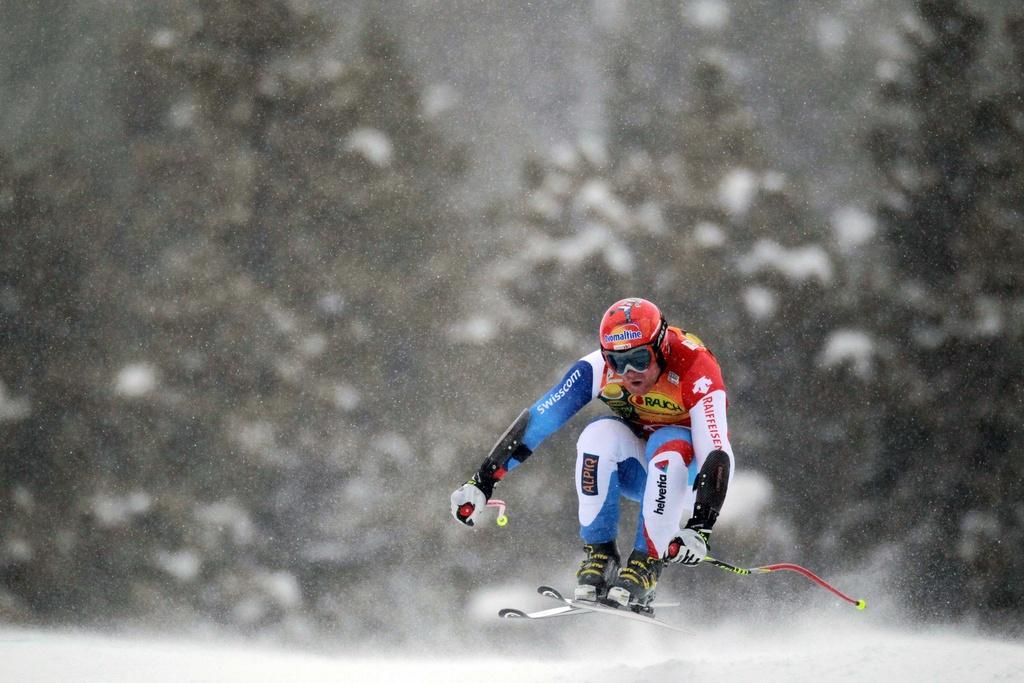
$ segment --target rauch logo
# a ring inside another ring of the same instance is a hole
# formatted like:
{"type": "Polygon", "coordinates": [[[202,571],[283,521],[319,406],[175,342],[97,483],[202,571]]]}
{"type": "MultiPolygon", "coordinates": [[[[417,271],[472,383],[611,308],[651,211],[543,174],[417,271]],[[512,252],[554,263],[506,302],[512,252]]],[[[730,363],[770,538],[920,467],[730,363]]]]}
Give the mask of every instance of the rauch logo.
{"type": "Polygon", "coordinates": [[[685,412],[683,408],[677,403],[667,396],[663,394],[653,392],[642,396],[631,396],[629,400],[635,406],[649,413],[660,415],[670,415],[675,416],[685,412]]]}

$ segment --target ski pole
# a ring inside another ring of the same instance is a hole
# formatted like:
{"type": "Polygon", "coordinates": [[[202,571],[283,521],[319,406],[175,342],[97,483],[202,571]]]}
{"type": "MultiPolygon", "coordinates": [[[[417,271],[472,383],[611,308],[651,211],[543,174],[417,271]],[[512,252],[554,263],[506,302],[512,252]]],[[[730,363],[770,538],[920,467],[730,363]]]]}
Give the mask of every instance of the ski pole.
{"type": "Polygon", "coordinates": [[[866,606],[866,601],[862,599],[855,599],[842,592],[807,569],[798,565],[787,563],[772,564],[751,568],[743,568],[708,556],[703,559],[702,563],[709,563],[724,570],[740,575],[763,574],[779,571],[792,571],[801,575],[828,590],[843,600],[852,604],[859,610],[864,610],[866,606]]]}
{"type": "Polygon", "coordinates": [[[506,526],[508,522],[508,518],[506,514],[506,503],[502,500],[492,499],[487,502],[487,507],[493,507],[497,508],[496,524],[500,527],[506,526]]]}

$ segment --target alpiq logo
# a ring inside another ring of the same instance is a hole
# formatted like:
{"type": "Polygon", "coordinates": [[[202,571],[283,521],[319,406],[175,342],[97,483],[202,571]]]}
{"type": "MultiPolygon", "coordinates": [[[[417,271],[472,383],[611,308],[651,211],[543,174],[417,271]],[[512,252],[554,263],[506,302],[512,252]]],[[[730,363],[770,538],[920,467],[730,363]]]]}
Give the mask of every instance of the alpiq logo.
{"type": "Polygon", "coordinates": [[[581,474],[581,487],[584,495],[593,496],[598,495],[597,469],[600,456],[591,454],[584,453],[581,474]]]}

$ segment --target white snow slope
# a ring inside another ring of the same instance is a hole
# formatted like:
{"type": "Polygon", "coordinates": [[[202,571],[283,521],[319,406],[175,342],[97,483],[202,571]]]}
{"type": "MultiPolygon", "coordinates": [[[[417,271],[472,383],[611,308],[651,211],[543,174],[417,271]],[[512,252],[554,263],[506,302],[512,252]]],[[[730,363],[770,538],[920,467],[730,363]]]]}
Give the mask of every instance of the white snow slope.
{"type": "MultiPolygon", "coordinates": [[[[597,631],[583,630],[579,651],[560,656],[549,652],[539,656],[511,644],[502,652],[502,638],[495,639],[492,657],[478,647],[429,656],[397,652],[385,645],[369,656],[345,654],[330,655],[275,649],[246,644],[215,644],[192,641],[129,638],[77,633],[0,628],[0,681],[43,683],[70,682],[137,683],[242,683],[289,681],[415,681],[419,682],[484,681],[488,683],[531,681],[747,681],[956,681],[1024,681],[1024,645],[974,636],[953,630],[889,630],[857,622],[834,624],[805,622],[766,633],[720,627],[695,642],[692,636],[669,634],[649,625],[596,624],[597,631]]],[[[563,623],[562,628],[579,628],[576,617],[563,623]]],[[[537,624],[509,624],[509,629],[532,628],[537,624]]]]}

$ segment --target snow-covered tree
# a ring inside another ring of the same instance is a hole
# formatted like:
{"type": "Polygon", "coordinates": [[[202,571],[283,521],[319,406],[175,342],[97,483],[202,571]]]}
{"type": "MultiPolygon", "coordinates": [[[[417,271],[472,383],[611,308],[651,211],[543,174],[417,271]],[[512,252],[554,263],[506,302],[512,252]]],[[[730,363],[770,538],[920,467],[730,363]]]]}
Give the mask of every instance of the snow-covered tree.
{"type": "Polygon", "coordinates": [[[913,583],[920,606],[929,611],[936,591],[949,596],[957,609],[1008,609],[1020,601],[1019,580],[1024,570],[1015,549],[1024,534],[1019,503],[1010,502],[1022,475],[1018,453],[1021,448],[1022,334],[1021,291],[1024,286],[1021,152],[1022,32],[1019,18],[998,32],[960,2],[920,1],[903,29],[905,58],[886,62],[880,118],[869,141],[869,150],[886,180],[886,198],[878,213],[888,249],[891,274],[885,290],[877,294],[881,338],[894,351],[885,371],[880,433],[883,456],[872,465],[871,493],[888,504],[864,512],[876,534],[899,529],[909,567],[939,566],[944,569],[913,583]]]}
{"type": "MultiPolygon", "coordinates": [[[[446,435],[430,429],[431,409],[412,410],[415,389],[443,372],[431,351],[442,346],[446,331],[433,317],[447,302],[467,244],[447,197],[463,168],[463,154],[440,136],[395,40],[380,20],[368,21],[356,42],[337,56],[329,45],[333,27],[302,3],[180,1],[164,7],[165,22],[128,43],[114,92],[131,164],[131,188],[120,206],[60,162],[29,175],[4,167],[0,205],[15,248],[3,252],[4,327],[25,344],[5,346],[2,405],[19,415],[8,424],[34,465],[0,500],[6,512],[46,494],[50,542],[44,549],[29,537],[13,570],[34,579],[14,588],[13,602],[45,614],[32,600],[53,588],[53,608],[72,615],[86,604],[96,615],[183,612],[245,628],[345,627],[358,635],[367,613],[351,619],[357,585],[389,579],[408,546],[431,537],[407,525],[407,505],[380,506],[379,494],[412,500],[423,481],[393,477],[418,452],[433,454],[446,435]],[[71,591],[92,585],[107,586],[101,591],[71,591]]],[[[28,513],[12,514],[5,539],[18,538],[28,513]]]]}
{"type": "Polygon", "coordinates": [[[56,150],[36,149],[19,161],[0,153],[0,346],[0,478],[5,483],[0,491],[0,613],[25,618],[60,618],[75,606],[95,606],[107,599],[123,604],[127,590],[123,577],[105,572],[88,529],[90,496],[114,461],[106,447],[109,435],[106,425],[89,417],[103,410],[109,401],[104,372],[108,359],[103,334],[107,320],[120,318],[118,305],[104,294],[121,283],[109,255],[117,240],[117,216],[109,204],[110,188],[101,178],[72,156],[56,150]],[[83,553],[94,561],[80,562],[83,553]]]}

